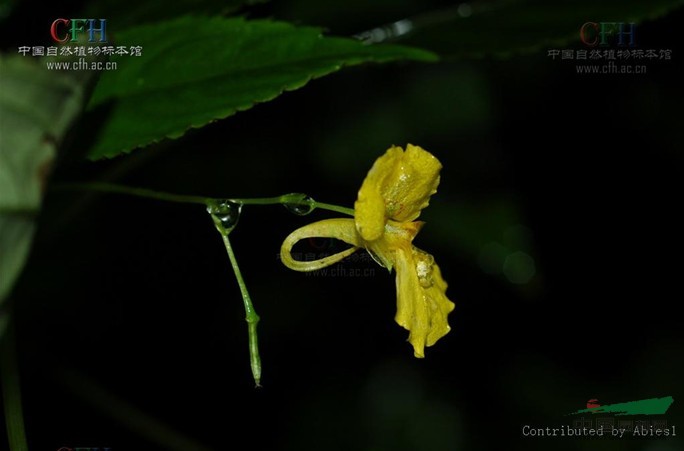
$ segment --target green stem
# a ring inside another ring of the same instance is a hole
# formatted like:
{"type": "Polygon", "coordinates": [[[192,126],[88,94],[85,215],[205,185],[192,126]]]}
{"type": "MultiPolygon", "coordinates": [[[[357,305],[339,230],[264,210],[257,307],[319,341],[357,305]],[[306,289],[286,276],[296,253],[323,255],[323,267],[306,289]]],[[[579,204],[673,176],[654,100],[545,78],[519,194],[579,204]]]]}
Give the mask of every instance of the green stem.
{"type": "Polygon", "coordinates": [[[13,326],[10,323],[0,346],[0,376],[2,383],[2,390],[5,418],[9,444],[11,451],[28,451],[28,446],[25,431],[22,406],[19,373],[17,364],[13,326]]]}
{"type": "Polygon", "coordinates": [[[228,199],[232,202],[241,204],[246,205],[269,205],[289,203],[288,200],[288,195],[284,195],[280,196],[263,198],[254,198],[232,199],[228,199]]]}
{"type": "Polygon", "coordinates": [[[318,208],[354,216],[354,210],[352,209],[332,204],[318,202],[299,193],[294,193],[274,197],[262,198],[229,199],[230,201],[246,205],[271,205],[275,204],[305,206],[310,206],[314,208],[318,208]]]}
{"type": "Polygon", "coordinates": [[[256,386],[260,387],[261,371],[261,361],[258,347],[257,326],[260,319],[253,306],[248,290],[241,273],[227,233],[222,233],[222,238],[230,260],[232,268],[237,280],[242,295],[246,316],[246,321],[248,325],[249,348],[251,369],[256,386]]]}
{"type": "Polygon", "coordinates": [[[336,212],[348,215],[353,217],[355,213],[354,214],[354,209],[349,208],[326,203],[315,202],[315,207],[318,208],[336,212]]]}
{"type": "Polygon", "coordinates": [[[316,208],[323,209],[354,216],[354,210],[332,204],[317,202],[306,195],[301,193],[294,193],[273,197],[264,198],[218,199],[198,196],[180,195],[146,189],[106,183],[72,183],[58,185],[52,187],[61,190],[81,190],[123,194],[165,201],[184,203],[199,204],[206,206],[208,211],[211,215],[217,229],[221,235],[239,286],[241,291],[248,325],[249,347],[251,369],[256,385],[260,387],[261,371],[261,363],[258,346],[257,325],[260,319],[255,310],[240,270],[228,236],[237,221],[242,205],[266,205],[281,204],[297,214],[308,214],[316,208]],[[221,222],[231,219],[231,215],[235,215],[233,224],[221,222]],[[303,207],[300,212],[294,207],[303,207]]]}
{"type": "Polygon", "coordinates": [[[106,183],[101,183],[95,182],[93,183],[64,183],[55,185],[53,188],[59,190],[74,190],[97,191],[108,193],[122,194],[158,200],[182,203],[188,203],[205,205],[211,199],[205,197],[186,195],[181,195],[157,191],[149,189],[132,187],[121,185],[106,183]]]}
{"type": "MultiPolygon", "coordinates": [[[[108,193],[114,193],[165,201],[206,205],[210,202],[220,200],[218,199],[200,196],[182,195],[157,191],[149,189],[132,187],[121,185],[106,183],[65,183],[54,185],[52,189],[61,190],[67,190],[71,191],[75,190],[96,191],[108,193]]],[[[332,204],[318,202],[302,194],[295,193],[272,197],[258,198],[226,199],[232,202],[244,205],[275,205],[279,204],[287,206],[307,206],[336,212],[352,216],[354,216],[354,210],[352,209],[332,204]]]]}

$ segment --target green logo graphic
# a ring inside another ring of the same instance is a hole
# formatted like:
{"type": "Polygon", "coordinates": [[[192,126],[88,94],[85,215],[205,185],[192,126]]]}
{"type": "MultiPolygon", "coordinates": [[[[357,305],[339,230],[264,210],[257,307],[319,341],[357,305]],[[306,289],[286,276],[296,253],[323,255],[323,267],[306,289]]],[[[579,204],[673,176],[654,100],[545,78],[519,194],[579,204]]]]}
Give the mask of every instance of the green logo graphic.
{"type": "Polygon", "coordinates": [[[600,413],[611,413],[616,416],[629,415],[656,415],[665,414],[674,401],[672,396],[666,396],[668,397],[656,398],[605,405],[600,405],[596,399],[591,399],[587,404],[587,408],[576,411],[569,414],[570,415],[589,413],[593,414],[600,413]]]}

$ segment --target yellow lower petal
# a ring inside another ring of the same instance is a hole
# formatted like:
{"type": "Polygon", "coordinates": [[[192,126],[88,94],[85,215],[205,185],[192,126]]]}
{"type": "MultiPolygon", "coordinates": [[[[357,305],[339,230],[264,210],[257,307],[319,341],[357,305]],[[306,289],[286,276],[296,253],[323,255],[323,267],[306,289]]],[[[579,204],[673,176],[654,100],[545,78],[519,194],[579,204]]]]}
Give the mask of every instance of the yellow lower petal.
{"type": "Polygon", "coordinates": [[[410,332],[408,341],[414,346],[414,355],[419,358],[423,358],[429,324],[428,311],[422,289],[419,284],[414,261],[410,249],[398,249],[396,255],[395,268],[396,272],[397,310],[395,321],[410,332]]]}
{"type": "Polygon", "coordinates": [[[441,273],[432,256],[414,247],[403,246],[395,252],[395,267],[397,274],[396,282],[397,290],[397,313],[395,319],[398,324],[410,331],[409,342],[414,346],[414,355],[420,358],[424,357],[424,347],[433,345],[442,337],[450,331],[447,319],[448,314],[454,309],[454,305],[446,296],[447,283],[442,279],[441,273]]]}
{"type": "Polygon", "coordinates": [[[431,328],[427,338],[427,346],[432,346],[442,337],[450,331],[450,327],[448,323],[447,317],[450,312],[454,310],[455,304],[446,297],[446,292],[447,284],[441,276],[441,271],[436,263],[433,265],[432,278],[434,282],[433,286],[427,289],[427,296],[430,300],[429,304],[431,311],[431,328]]]}

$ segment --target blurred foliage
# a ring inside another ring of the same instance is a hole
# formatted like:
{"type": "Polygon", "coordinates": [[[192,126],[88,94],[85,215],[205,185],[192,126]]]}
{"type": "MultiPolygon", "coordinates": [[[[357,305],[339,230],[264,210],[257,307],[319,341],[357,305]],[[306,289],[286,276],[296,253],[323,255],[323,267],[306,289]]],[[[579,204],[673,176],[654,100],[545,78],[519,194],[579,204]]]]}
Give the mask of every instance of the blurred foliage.
{"type": "Polygon", "coordinates": [[[9,16],[11,12],[14,5],[14,1],[12,0],[0,0],[0,20],[2,20],[9,16]]]}
{"type": "Polygon", "coordinates": [[[516,53],[538,50],[545,47],[562,45],[579,41],[579,29],[586,21],[637,22],[655,19],[681,6],[682,0],[659,0],[651,2],[615,0],[597,2],[589,0],[562,0],[550,2],[542,0],[483,0],[470,2],[440,1],[423,2],[414,0],[366,2],[361,0],[346,1],[338,0],[323,3],[310,0],[295,0],[279,6],[280,17],[328,27],[336,33],[356,34],[372,42],[396,41],[431,50],[450,58],[481,58],[486,56],[509,57],[516,53]],[[359,19],[358,11],[364,11],[359,19]]]}
{"type": "Polygon", "coordinates": [[[236,12],[242,7],[263,3],[269,0],[178,0],[171,2],[156,0],[139,1],[135,0],[102,0],[86,4],[85,13],[86,17],[96,17],[107,18],[109,24],[118,30],[133,26],[156,22],[160,22],[188,14],[197,16],[224,15],[236,12]]]}
{"type": "MultiPolygon", "coordinates": [[[[86,98],[86,84],[91,76],[85,72],[52,74],[34,60],[14,55],[8,56],[0,55],[0,73],[2,77],[2,89],[0,95],[0,272],[0,306],[7,297],[27,258],[34,231],[34,220],[38,214],[51,168],[57,155],[56,150],[80,113],[86,98]]],[[[4,328],[5,314],[0,310],[0,336],[4,328]]]]}
{"type": "Polygon", "coordinates": [[[586,22],[639,22],[656,18],[684,4],[681,0],[661,0],[645,2],[639,1],[610,0],[597,2],[590,0],[561,0],[550,2],[542,0],[494,0],[460,4],[452,8],[417,16],[412,22],[413,29],[401,41],[438,52],[442,55],[457,58],[468,58],[489,56],[510,57],[516,52],[530,52],[550,47],[566,45],[579,40],[579,28],[586,22]]]}

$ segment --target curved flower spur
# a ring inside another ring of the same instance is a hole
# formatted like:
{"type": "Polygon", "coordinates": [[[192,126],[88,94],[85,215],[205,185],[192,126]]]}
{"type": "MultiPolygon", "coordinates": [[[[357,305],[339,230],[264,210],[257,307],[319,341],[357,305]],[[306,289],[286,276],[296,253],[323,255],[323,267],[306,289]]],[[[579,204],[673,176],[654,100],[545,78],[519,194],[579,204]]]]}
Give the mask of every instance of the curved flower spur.
{"type": "Polygon", "coordinates": [[[447,283],[443,279],[439,268],[431,255],[415,247],[412,242],[424,223],[416,220],[422,209],[428,206],[430,197],[437,189],[441,164],[434,156],[420,147],[408,144],[406,150],[393,146],[384,155],[377,159],[367,175],[359,191],[354,211],[354,219],[341,218],[318,221],[295,230],[284,241],[281,247],[281,260],[288,268],[299,271],[314,271],[338,262],[361,248],[365,248],[377,262],[390,271],[394,268],[396,272],[397,304],[396,322],[410,332],[408,341],[413,345],[415,357],[424,358],[424,347],[433,345],[450,330],[446,317],[454,308],[454,304],[446,296],[447,283]],[[291,250],[299,240],[314,237],[327,237],[337,239],[354,246],[344,251],[315,261],[300,261],[292,259],[291,250]]]}

